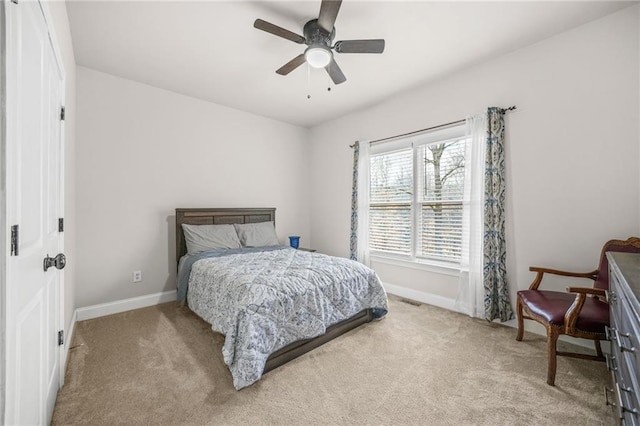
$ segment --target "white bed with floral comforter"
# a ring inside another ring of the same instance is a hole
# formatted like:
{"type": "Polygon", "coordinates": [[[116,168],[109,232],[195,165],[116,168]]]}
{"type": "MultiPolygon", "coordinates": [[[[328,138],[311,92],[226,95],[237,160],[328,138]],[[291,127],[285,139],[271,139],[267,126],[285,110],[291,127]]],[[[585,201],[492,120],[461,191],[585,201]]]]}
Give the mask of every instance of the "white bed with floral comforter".
{"type": "Polygon", "coordinates": [[[213,330],[226,336],[223,351],[224,360],[232,374],[235,388],[240,389],[260,380],[267,359],[270,354],[293,342],[322,335],[329,326],[349,318],[366,309],[373,308],[374,318],[380,318],[387,313],[387,297],[378,277],[373,270],[355,261],[283,247],[271,247],[263,249],[215,250],[199,254],[196,258],[181,262],[180,281],[178,299],[186,297],[190,309],[211,325],[213,330]]]}

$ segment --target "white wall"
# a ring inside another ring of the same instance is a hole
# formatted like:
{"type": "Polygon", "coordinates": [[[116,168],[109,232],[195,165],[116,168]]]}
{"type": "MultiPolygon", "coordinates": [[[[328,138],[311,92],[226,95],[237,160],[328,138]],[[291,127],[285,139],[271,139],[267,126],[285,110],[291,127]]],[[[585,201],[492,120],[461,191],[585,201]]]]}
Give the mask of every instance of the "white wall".
{"type": "MultiPolygon", "coordinates": [[[[625,238],[639,233],[640,176],[639,171],[639,66],[638,5],[617,13],[415,89],[373,107],[311,129],[311,184],[311,229],[315,249],[331,254],[347,256],[349,250],[352,150],[347,146],[357,140],[373,140],[453,121],[493,106],[506,107],[517,104],[517,110],[506,117],[508,277],[514,303],[516,290],[528,287],[533,277],[527,267],[536,265],[587,271],[596,267],[602,243],[611,238],[625,238]]],[[[373,263],[383,281],[411,290],[451,299],[457,296],[457,277],[373,263]]],[[[554,282],[549,287],[564,288],[566,283],[554,282]]]]}
{"type": "Polygon", "coordinates": [[[175,207],[276,207],[276,232],[284,245],[288,235],[302,235],[302,241],[310,242],[309,207],[309,189],[308,130],[152,87],[78,66],[77,79],[78,122],[77,169],[78,283],[75,302],[81,307],[175,289],[175,207]],[[133,270],[142,270],[143,282],[131,283],[133,270]]]}
{"type": "Polygon", "coordinates": [[[64,234],[65,246],[64,251],[68,261],[64,271],[64,329],[69,330],[75,308],[76,269],[78,263],[76,255],[76,239],[77,231],[75,219],[75,168],[76,164],[75,153],[76,92],[76,66],[65,2],[47,2],[61,55],[63,60],[66,80],[65,103],[66,110],[64,128],[65,134],[64,157],[65,169],[64,196],[65,230],[64,234]]]}

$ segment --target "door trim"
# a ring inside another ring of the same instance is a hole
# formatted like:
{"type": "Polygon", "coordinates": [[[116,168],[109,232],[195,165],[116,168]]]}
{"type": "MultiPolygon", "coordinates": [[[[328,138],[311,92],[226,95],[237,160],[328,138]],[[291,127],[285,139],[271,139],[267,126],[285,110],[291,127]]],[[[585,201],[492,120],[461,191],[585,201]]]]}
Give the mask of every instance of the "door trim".
{"type": "MultiPolygon", "coordinates": [[[[8,225],[6,220],[8,211],[6,205],[6,128],[5,124],[6,106],[6,68],[5,64],[6,52],[6,37],[0,37],[0,212],[0,241],[4,242],[0,246],[0,343],[0,419],[5,419],[5,403],[6,381],[5,377],[6,359],[6,327],[5,314],[7,263],[7,251],[6,249],[9,245],[9,236],[7,232],[8,225]]],[[[5,15],[5,3],[0,1],[0,28],[6,28],[5,15]]]]}

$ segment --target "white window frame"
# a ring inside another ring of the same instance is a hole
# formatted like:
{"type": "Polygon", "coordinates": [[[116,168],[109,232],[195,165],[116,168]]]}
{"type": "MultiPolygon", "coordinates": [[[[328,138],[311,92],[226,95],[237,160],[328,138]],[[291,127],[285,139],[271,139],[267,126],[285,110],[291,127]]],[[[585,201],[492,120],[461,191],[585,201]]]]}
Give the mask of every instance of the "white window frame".
{"type": "MultiPolygon", "coordinates": [[[[419,188],[418,181],[419,177],[418,156],[420,146],[462,138],[467,136],[465,122],[462,123],[412,136],[402,137],[370,146],[370,156],[379,154],[390,153],[408,148],[412,148],[413,168],[413,195],[411,203],[411,249],[409,255],[405,255],[370,249],[371,260],[390,265],[407,267],[457,276],[460,269],[460,261],[425,258],[416,256],[418,245],[418,236],[416,229],[419,223],[422,205],[430,203],[421,201],[417,188],[419,188]]],[[[466,200],[462,199],[462,206],[466,200]]],[[[471,143],[468,138],[467,143],[471,143]]]]}

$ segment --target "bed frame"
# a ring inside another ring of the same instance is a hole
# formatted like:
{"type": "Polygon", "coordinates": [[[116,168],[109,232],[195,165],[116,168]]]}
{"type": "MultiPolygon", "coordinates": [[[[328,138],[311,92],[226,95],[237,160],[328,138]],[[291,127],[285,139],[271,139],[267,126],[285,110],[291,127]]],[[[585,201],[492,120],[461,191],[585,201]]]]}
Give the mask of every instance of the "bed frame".
{"type": "MultiPolygon", "coordinates": [[[[176,263],[187,251],[182,224],[192,224],[196,225],[213,224],[255,223],[269,221],[275,222],[275,208],[176,208],[176,263]]],[[[373,309],[366,309],[352,317],[328,327],[324,334],[315,338],[294,342],[280,349],[269,356],[265,365],[263,373],[270,371],[361,325],[373,320],[373,309]]]]}

